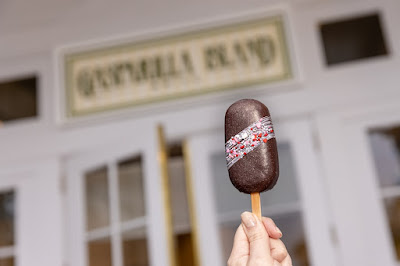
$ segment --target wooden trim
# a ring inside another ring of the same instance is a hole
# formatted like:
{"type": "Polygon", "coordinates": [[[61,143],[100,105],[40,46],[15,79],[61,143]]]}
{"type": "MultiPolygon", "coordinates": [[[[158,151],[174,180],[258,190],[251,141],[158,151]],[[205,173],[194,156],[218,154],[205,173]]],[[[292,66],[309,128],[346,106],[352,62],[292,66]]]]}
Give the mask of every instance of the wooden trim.
{"type": "Polygon", "coordinates": [[[173,228],[172,211],[170,190],[169,185],[168,160],[167,148],[164,133],[163,127],[159,124],[157,128],[158,140],[158,161],[160,165],[161,175],[161,181],[163,197],[164,208],[165,214],[165,220],[166,235],[169,259],[169,266],[177,266],[175,248],[176,245],[174,237],[173,228]]]}
{"type": "Polygon", "coordinates": [[[199,244],[199,232],[196,214],[197,213],[194,192],[192,178],[193,178],[192,173],[191,163],[192,163],[190,156],[188,140],[184,140],[182,145],[183,151],[183,156],[185,172],[186,189],[189,212],[192,236],[192,241],[194,261],[194,266],[198,266],[201,265],[200,249],[199,244]]]}

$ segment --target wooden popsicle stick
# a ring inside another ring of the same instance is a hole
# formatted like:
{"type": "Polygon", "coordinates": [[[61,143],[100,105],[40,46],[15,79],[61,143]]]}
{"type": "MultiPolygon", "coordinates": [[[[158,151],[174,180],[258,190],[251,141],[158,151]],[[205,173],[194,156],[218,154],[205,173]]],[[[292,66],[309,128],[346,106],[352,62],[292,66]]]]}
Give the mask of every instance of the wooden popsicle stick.
{"type": "Polygon", "coordinates": [[[261,210],[260,193],[258,192],[254,192],[256,193],[251,193],[251,197],[252,211],[261,221],[261,210]]]}

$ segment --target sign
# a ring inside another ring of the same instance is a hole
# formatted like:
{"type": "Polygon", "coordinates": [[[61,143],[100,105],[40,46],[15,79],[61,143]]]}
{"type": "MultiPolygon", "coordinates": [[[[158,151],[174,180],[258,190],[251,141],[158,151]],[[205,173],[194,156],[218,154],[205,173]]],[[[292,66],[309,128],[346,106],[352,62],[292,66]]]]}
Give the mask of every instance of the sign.
{"type": "Polygon", "coordinates": [[[71,117],[102,111],[132,106],[225,89],[230,89],[281,80],[290,78],[291,72],[281,16],[266,19],[170,37],[165,39],[153,40],[104,48],[85,52],[74,53],[65,55],[65,86],[67,98],[67,115],[71,117]]]}

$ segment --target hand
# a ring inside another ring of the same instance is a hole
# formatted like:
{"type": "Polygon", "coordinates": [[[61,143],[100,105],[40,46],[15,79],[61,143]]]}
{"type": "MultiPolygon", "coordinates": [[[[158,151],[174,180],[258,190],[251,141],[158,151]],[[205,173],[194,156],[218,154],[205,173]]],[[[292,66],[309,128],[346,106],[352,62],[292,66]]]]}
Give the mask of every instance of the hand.
{"type": "Polygon", "coordinates": [[[272,219],[263,217],[261,222],[253,213],[245,212],[241,214],[242,222],[236,232],[234,239],[233,248],[228,263],[229,266],[256,266],[260,265],[267,266],[292,266],[292,262],[284,244],[279,238],[283,236],[281,232],[276,226],[272,219]]]}

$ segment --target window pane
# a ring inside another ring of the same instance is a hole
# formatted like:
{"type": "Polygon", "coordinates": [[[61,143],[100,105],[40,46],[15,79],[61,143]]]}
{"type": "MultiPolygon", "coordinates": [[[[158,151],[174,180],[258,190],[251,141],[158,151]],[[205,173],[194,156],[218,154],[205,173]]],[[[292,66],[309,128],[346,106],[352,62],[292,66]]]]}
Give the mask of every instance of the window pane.
{"type": "Polygon", "coordinates": [[[324,48],[326,61],[327,65],[332,65],[340,63],[377,56],[385,55],[389,53],[387,49],[380,21],[379,13],[370,15],[352,18],[345,20],[336,21],[325,23],[320,26],[320,30],[324,48]]]}
{"type": "Polygon", "coordinates": [[[182,233],[175,236],[175,239],[177,247],[178,252],[177,257],[177,265],[180,266],[193,265],[197,265],[195,262],[195,257],[193,243],[193,236],[190,232],[188,233],[182,233]]]}
{"type": "Polygon", "coordinates": [[[108,168],[104,167],[87,173],[85,177],[86,185],[86,196],[87,218],[87,229],[92,230],[97,228],[104,227],[109,225],[109,201],[108,188],[107,169],[108,168]]]}
{"type": "Polygon", "coordinates": [[[14,245],[14,234],[15,200],[15,195],[13,191],[8,192],[0,193],[0,247],[6,246],[10,246],[14,245]]]}
{"type": "Polygon", "coordinates": [[[0,82],[0,121],[9,121],[21,118],[33,117],[37,116],[37,82],[36,77],[31,77],[29,78],[22,79],[5,82],[0,82]]]}
{"type": "Polygon", "coordinates": [[[394,247],[397,255],[397,260],[400,260],[400,198],[399,197],[395,198],[386,199],[384,202],[388,218],[390,225],[394,247]]]}
{"type": "Polygon", "coordinates": [[[374,129],[369,132],[369,138],[376,171],[380,185],[382,188],[382,194],[384,198],[384,203],[387,215],[387,219],[391,230],[394,247],[397,255],[397,259],[400,260],[400,185],[400,127],[392,127],[394,128],[380,129],[374,129]],[[388,191],[390,193],[384,193],[388,191]]]}
{"type": "Polygon", "coordinates": [[[14,258],[2,258],[4,259],[0,259],[0,266],[13,266],[15,265],[15,261],[14,258]]]}
{"type": "Polygon", "coordinates": [[[88,252],[89,266],[111,266],[112,264],[111,251],[111,243],[109,238],[98,240],[97,240],[89,242],[88,245],[88,252]]]}
{"type": "Polygon", "coordinates": [[[146,236],[145,229],[140,229],[130,230],[123,233],[122,238],[123,244],[122,242],[123,247],[124,261],[124,266],[145,266],[149,265],[148,255],[147,248],[147,241],[146,236]]]}
{"type": "Polygon", "coordinates": [[[136,157],[123,161],[118,164],[119,178],[119,195],[120,205],[121,221],[127,221],[136,218],[141,217],[145,215],[144,199],[143,180],[142,167],[140,157],[136,157]]]}
{"type": "Polygon", "coordinates": [[[400,127],[394,127],[396,128],[386,129],[371,130],[369,137],[372,153],[374,159],[376,171],[378,176],[381,187],[387,187],[395,185],[400,185],[400,127]]]}

